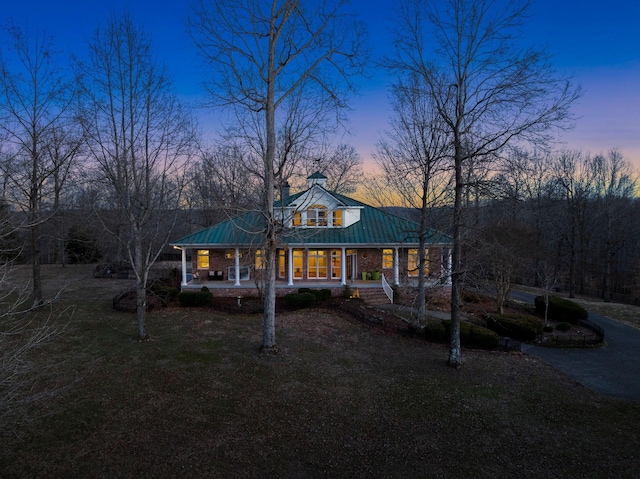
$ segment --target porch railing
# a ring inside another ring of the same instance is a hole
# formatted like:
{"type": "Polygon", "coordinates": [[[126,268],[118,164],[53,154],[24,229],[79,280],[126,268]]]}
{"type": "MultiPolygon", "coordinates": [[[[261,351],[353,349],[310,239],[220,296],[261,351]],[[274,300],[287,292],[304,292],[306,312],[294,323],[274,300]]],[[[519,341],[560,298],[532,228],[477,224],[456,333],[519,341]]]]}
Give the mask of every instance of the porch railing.
{"type": "Polygon", "coordinates": [[[386,279],[384,274],[381,275],[383,289],[385,293],[389,299],[392,304],[393,304],[393,290],[390,285],[386,279]]]}

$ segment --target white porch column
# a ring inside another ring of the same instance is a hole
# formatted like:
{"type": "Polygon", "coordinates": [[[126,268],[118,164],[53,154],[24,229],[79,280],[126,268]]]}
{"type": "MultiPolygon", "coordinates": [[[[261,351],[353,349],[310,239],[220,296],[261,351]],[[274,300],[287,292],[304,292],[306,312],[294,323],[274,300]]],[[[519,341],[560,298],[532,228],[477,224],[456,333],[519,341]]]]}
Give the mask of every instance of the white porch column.
{"type": "Polygon", "coordinates": [[[182,282],[182,286],[185,286],[187,283],[187,274],[186,253],[186,248],[182,248],[181,251],[181,260],[182,282]]]}
{"type": "Polygon", "coordinates": [[[395,285],[399,285],[399,248],[395,246],[394,251],[393,263],[394,273],[394,283],[395,285]]]}
{"type": "Polygon", "coordinates": [[[287,266],[287,270],[288,286],[293,286],[293,248],[289,247],[288,250],[287,266]]]}
{"type": "Polygon", "coordinates": [[[346,286],[346,248],[342,246],[341,251],[341,284],[346,286]]]}
{"type": "Polygon", "coordinates": [[[450,285],[452,284],[451,272],[452,268],[452,250],[450,247],[447,251],[446,259],[445,264],[445,269],[444,273],[445,277],[445,284],[450,285]]]}
{"type": "Polygon", "coordinates": [[[234,285],[236,286],[240,286],[240,263],[239,252],[239,248],[235,248],[235,281],[234,285]]]}

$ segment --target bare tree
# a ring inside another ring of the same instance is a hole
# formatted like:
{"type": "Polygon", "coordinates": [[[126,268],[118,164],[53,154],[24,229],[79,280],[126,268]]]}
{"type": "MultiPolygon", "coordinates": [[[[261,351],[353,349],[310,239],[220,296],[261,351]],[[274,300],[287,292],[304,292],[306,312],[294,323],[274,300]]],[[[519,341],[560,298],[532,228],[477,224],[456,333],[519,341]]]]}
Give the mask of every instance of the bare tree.
{"type": "Polygon", "coordinates": [[[28,217],[26,225],[29,230],[32,273],[33,300],[35,305],[42,303],[42,283],[40,271],[40,226],[51,213],[43,214],[43,202],[47,199],[51,200],[51,180],[66,164],[67,158],[58,158],[54,162],[48,150],[56,131],[66,120],[75,91],[74,84],[65,77],[58,63],[58,53],[54,48],[52,37],[42,30],[32,34],[10,23],[4,29],[9,47],[3,50],[3,55],[0,61],[0,127],[11,146],[8,153],[12,168],[3,168],[13,191],[12,199],[26,212],[28,217]]]}
{"type": "Polygon", "coordinates": [[[192,209],[201,210],[202,214],[201,226],[207,226],[226,219],[248,209],[259,201],[258,189],[256,185],[257,179],[247,167],[247,154],[241,145],[222,142],[210,150],[203,151],[199,160],[190,169],[190,179],[187,186],[190,194],[186,195],[192,209]]]}
{"type": "Polygon", "coordinates": [[[182,192],[184,164],[189,160],[195,145],[194,125],[188,111],[176,98],[166,71],[157,61],[153,53],[149,36],[135,24],[128,14],[111,17],[103,28],[98,28],[89,45],[88,59],[84,62],[78,60],[78,69],[83,97],[81,117],[84,122],[86,141],[93,177],[103,185],[99,201],[105,208],[97,208],[101,221],[118,240],[134,270],[136,279],[137,337],[142,340],[148,337],[145,323],[146,289],[150,268],[168,240],[175,222],[182,192]],[[117,220],[110,224],[112,217],[117,215],[117,220]]]}
{"type": "MultiPolygon", "coordinates": [[[[44,383],[50,380],[58,365],[50,362],[46,367],[34,365],[32,356],[51,340],[63,331],[64,323],[72,313],[72,309],[52,307],[47,309],[40,303],[37,308],[29,307],[29,299],[30,293],[28,283],[22,283],[14,270],[14,259],[18,257],[21,247],[13,238],[20,226],[13,223],[9,209],[4,203],[0,203],[0,420],[11,416],[10,424],[25,419],[32,419],[33,410],[27,407],[38,401],[53,397],[60,392],[60,388],[54,388],[44,383]]],[[[5,432],[0,427],[0,437],[5,432]]]]}
{"type": "Polygon", "coordinates": [[[306,184],[308,176],[318,171],[325,175],[328,179],[326,186],[327,190],[342,194],[352,194],[362,182],[362,161],[354,146],[342,143],[335,146],[329,145],[320,146],[317,151],[311,152],[302,159],[301,163],[300,174],[296,176],[295,180],[289,179],[290,184],[301,187],[306,184]]]}
{"type": "Polygon", "coordinates": [[[594,172],[594,184],[597,201],[596,209],[597,215],[595,231],[600,233],[600,252],[603,281],[603,297],[606,303],[611,301],[611,278],[614,261],[625,244],[631,237],[631,231],[627,227],[627,223],[633,223],[634,212],[632,206],[632,200],[636,195],[638,184],[630,163],[626,161],[620,151],[613,149],[606,155],[597,155],[593,158],[592,165],[594,172]]]}
{"type": "Polygon", "coordinates": [[[361,29],[348,14],[343,13],[345,0],[327,1],[273,0],[269,2],[251,0],[211,2],[199,0],[193,6],[189,24],[191,36],[214,72],[206,84],[214,106],[229,107],[237,120],[237,125],[244,133],[244,139],[252,145],[259,165],[256,171],[262,182],[261,210],[264,217],[264,229],[260,234],[264,240],[258,241],[265,251],[264,317],[262,346],[265,351],[276,351],[275,320],[275,296],[276,254],[279,226],[274,215],[274,190],[286,179],[289,157],[311,134],[316,137],[321,133],[316,130],[330,119],[329,112],[336,112],[334,120],[341,121],[340,112],[346,104],[345,95],[351,88],[350,77],[361,72],[361,29]]]}
{"type": "Polygon", "coordinates": [[[561,214],[556,217],[556,227],[559,232],[560,247],[568,252],[563,255],[566,259],[568,274],[569,296],[574,298],[576,291],[576,282],[583,284],[584,274],[583,262],[586,256],[592,234],[590,226],[594,213],[590,206],[595,197],[594,180],[594,172],[590,166],[591,157],[578,150],[564,150],[554,156],[553,169],[554,174],[553,179],[557,189],[556,193],[565,204],[561,214]]]}
{"type": "Polygon", "coordinates": [[[385,182],[406,206],[418,209],[420,216],[418,259],[418,307],[417,318],[418,324],[423,325],[426,317],[426,245],[431,228],[430,214],[434,207],[441,205],[446,196],[447,186],[451,176],[448,159],[450,158],[450,142],[440,117],[429,96],[425,94],[424,85],[420,76],[411,74],[403,81],[398,81],[392,88],[392,105],[394,115],[391,120],[391,130],[386,133],[386,137],[379,141],[374,158],[382,173],[385,182]]]}
{"type": "Polygon", "coordinates": [[[426,90],[452,139],[455,192],[453,218],[452,286],[451,334],[449,364],[454,367],[461,366],[460,335],[460,315],[461,295],[464,273],[462,257],[463,219],[463,199],[467,185],[463,174],[466,164],[492,157],[510,143],[523,140],[538,141],[549,139],[550,128],[563,126],[569,117],[569,107],[580,92],[572,88],[569,81],[558,76],[543,53],[532,49],[523,50],[516,42],[518,30],[526,14],[528,2],[484,0],[408,0],[402,3],[396,37],[396,55],[387,62],[391,68],[422,77],[426,90]]]}

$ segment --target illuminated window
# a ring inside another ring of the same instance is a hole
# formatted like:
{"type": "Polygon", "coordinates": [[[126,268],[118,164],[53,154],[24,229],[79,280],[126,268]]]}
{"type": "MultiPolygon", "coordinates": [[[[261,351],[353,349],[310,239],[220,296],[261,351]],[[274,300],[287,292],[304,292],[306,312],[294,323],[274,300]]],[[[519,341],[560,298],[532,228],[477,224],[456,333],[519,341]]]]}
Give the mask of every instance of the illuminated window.
{"type": "Polygon", "coordinates": [[[307,259],[308,269],[307,274],[309,278],[314,278],[319,279],[327,277],[327,250],[309,250],[307,259]]]}
{"type": "MultiPolygon", "coordinates": [[[[419,256],[418,253],[418,249],[408,249],[408,275],[414,277],[418,277],[418,260],[419,256]]],[[[425,264],[424,269],[425,269],[424,273],[426,276],[429,272],[428,255],[428,249],[425,249],[425,264]]]]}
{"type": "Polygon", "coordinates": [[[385,269],[389,269],[393,268],[393,258],[394,254],[392,249],[383,249],[382,252],[382,268],[385,269]]]}
{"type": "MultiPolygon", "coordinates": [[[[225,252],[225,258],[228,259],[234,259],[236,254],[235,250],[228,250],[226,251],[225,252]]],[[[240,252],[238,252],[238,257],[241,258],[242,258],[242,253],[240,252]]]]}
{"type": "Polygon", "coordinates": [[[408,275],[411,277],[418,277],[418,249],[408,249],[408,275]]]}
{"type": "Polygon", "coordinates": [[[343,211],[341,210],[333,210],[332,213],[332,225],[335,227],[341,227],[343,224],[343,219],[342,221],[343,215],[343,211]]]}
{"type": "Polygon", "coordinates": [[[258,269],[265,269],[266,267],[266,259],[263,250],[259,249],[260,250],[256,250],[255,257],[255,268],[258,269]]]}
{"type": "Polygon", "coordinates": [[[278,271],[279,277],[282,278],[286,277],[286,259],[285,250],[280,249],[278,255],[278,266],[279,264],[278,271]]]}
{"type": "Polygon", "coordinates": [[[200,269],[208,269],[210,264],[209,255],[210,254],[209,250],[198,250],[197,253],[197,268],[200,269]]]}
{"type": "Polygon", "coordinates": [[[341,250],[335,250],[331,252],[331,278],[341,278],[341,250]]]}
{"type": "Polygon", "coordinates": [[[293,262],[294,274],[294,278],[302,279],[303,275],[302,271],[303,263],[303,250],[293,250],[293,262]]]}
{"type": "Polygon", "coordinates": [[[311,206],[307,209],[307,226],[327,226],[328,218],[327,213],[327,209],[325,206],[316,204],[311,206]]]}
{"type": "Polygon", "coordinates": [[[293,216],[292,223],[294,227],[303,225],[302,224],[302,217],[300,212],[294,212],[293,216]]]}

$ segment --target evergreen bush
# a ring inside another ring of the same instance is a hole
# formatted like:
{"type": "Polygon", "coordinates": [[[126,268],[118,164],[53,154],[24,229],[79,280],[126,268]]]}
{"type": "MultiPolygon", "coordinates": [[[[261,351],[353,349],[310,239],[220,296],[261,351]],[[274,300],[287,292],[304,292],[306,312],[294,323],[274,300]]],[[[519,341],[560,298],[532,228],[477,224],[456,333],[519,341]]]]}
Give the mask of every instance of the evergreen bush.
{"type": "Polygon", "coordinates": [[[205,286],[199,291],[183,291],[178,295],[178,299],[182,307],[202,307],[211,306],[213,302],[213,294],[205,286]]]}
{"type": "Polygon", "coordinates": [[[313,294],[316,301],[324,301],[330,299],[332,294],[330,289],[323,289],[317,290],[305,287],[303,288],[299,288],[298,291],[299,294],[313,294]]]}
{"type": "MultiPolygon", "coordinates": [[[[460,321],[460,337],[461,345],[477,347],[487,349],[496,349],[499,344],[499,338],[498,334],[491,330],[465,321],[460,321]]],[[[443,320],[442,322],[446,329],[447,338],[450,334],[451,320],[443,320]]]]}
{"type": "Polygon", "coordinates": [[[529,341],[535,339],[543,330],[543,323],[540,319],[526,315],[518,314],[506,314],[504,315],[489,315],[487,318],[487,327],[502,336],[524,341],[529,341]]]}
{"type": "Polygon", "coordinates": [[[556,325],[556,330],[560,331],[565,332],[569,331],[572,327],[571,324],[570,324],[566,322],[561,322],[556,325]]]}
{"type": "Polygon", "coordinates": [[[313,293],[309,292],[300,292],[296,293],[289,293],[284,296],[285,303],[292,308],[305,308],[310,307],[314,305],[316,301],[316,297],[313,293]]]}
{"type": "MultiPolygon", "coordinates": [[[[588,313],[583,307],[572,301],[556,296],[550,296],[548,298],[549,300],[547,318],[552,320],[566,322],[576,324],[580,321],[588,319],[588,313]]],[[[544,317],[545,312],[545,296],[537,296],[534,301],[537,313],[544,317]]]]}
{"type": "Polygon", "coordinates": [[[424,330],[425,338],[431,341],[438,342],[446,342],[448,338],[447,333],[447,329],[443,323],[439,321],[427,321],[424,330]]]}

